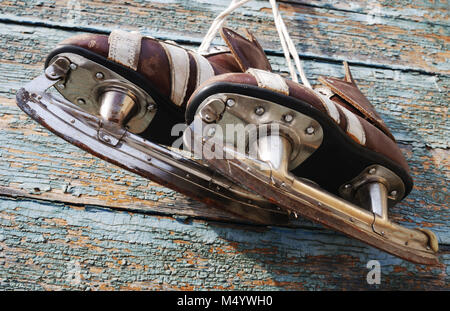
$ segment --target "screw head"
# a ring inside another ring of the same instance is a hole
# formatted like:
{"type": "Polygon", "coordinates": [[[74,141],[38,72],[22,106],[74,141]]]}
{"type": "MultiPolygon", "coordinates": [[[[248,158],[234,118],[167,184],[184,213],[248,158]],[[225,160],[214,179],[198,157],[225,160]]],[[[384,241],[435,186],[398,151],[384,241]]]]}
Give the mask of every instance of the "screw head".
{"type": "Polygon", "coordinates": [[[263,115],[265,113],[265,109],[262,107],[260,106],[255,109],[255,114],[257,114],[259,116],[263,115]]]}
{"type": "Polygon", "coordinates": [[[307,135],[313,135],[315,132],[315,128],[313,126],[309,126],[305,131],[307,135]]]}
{"type": "Polygon", "coordinates": [[[101,72],[97,72],[95,76],[97,78],[95,79],[102,80],[104,79],[104,74],[101,72]]]}
{"type": "Polygon", "coordinates": [[[151,111],[155,110],[156,106],[154,103],[150,103],[147,107],[148,112],[149,111],[151,111]]]}
{"type": "Polygon", "coordinates": [[[233,107],[236,103],[237,102],[233,99],[231,98],[226,101],[226,105],[229,107],[233,107]]]}
{"type": "Polygon", "coordinates": [[[80,98],[80,99],[77,100],[78,105],[85,105],[86,104],[85,100],[80,98]]]}
{"type": "Polygon", "coordinates": [[[292,122],[294,118],[293,117],[291,114],[286,114],[284,117],[284,121],[288,123],[292,122]]]}
{"type": "Polygon", "coordinates": [[[71,63],[70,65],[70,69],[72,70],[76,70],[78,67],[75,63],[71,63]]]}
{"type": "Polygon", "coordinates": [[[376,168],[372,168],[369,170],[369,174],[373,175],[374,174],[376,173],[376,168]]]}
{"type": "Polygon", "coordinates": [[[392,190],[394,191],[391,191],[390,195],[395,198],[397,196],[398,192],[396,190],[392,190]]]}

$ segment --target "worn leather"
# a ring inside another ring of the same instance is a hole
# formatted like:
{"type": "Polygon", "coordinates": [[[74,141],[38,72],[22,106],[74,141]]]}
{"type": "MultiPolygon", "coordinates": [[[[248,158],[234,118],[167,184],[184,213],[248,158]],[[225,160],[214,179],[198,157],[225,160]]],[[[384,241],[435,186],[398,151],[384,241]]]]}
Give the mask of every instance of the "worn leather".
{"type": "MultiPolygon", "coordinates": [[[[261,68],[270,68],[270,65],[261,47],[253,35],[249,34],[249,40],[228,29],[222,31],[225,40],[233,50],[226,51],[203,56],[208,60],[212,67],[215,75],[233,72],[242,72],[246,66],[261,66],[261,68]],[[253,52],[256,59],[251,60],[253,52]]],[[[150,83],[156,87],[162,95],[170,98],[172,89],[170,61],[165,50],[160,41],[152,38],[144,37],[142,41],[139,62],[138,61],[137,71],[146,77],[150,83]]],[[[69,45],[78,46],[107,58],[109,50],[108,35],[85,34],[72,37],[61,42],[60,45],[64,46],[69,45]]],[[[189,70],[190,74],[187,83],[186,93],[184,103],[180,106],[184,106],[191,94],[195,91],[196,86],[196,74],[198,69],[194,57],[190,54],[196,52],[189,52],[189,70]]]]}
{"type": "Polygon", "coordinates": [[[221,31],[222,37],[233,54],[241,69],[243,73],[250,68],[263,69],[261,70],[273,71],[263,49],[254,36],[247,29],[247,38],[240,35],[230,29],[223,27],[221,31]]]}
{"type": "MultiPolygon", "coordinates": [[[[408,172],[409,168],[407,163],[400,149],[392,139],[377,127],[373,123],[357,114],[354,114],[362,126],[365,133],[365,140],[364,147],[376,152],[393,161],[408,172]]],[[[329,117],[322,98],[319,97],[316,92],[302,85],[287,79],[285,81],[289,88],[289,96],[308,103],[329,117]]],[[[212,84],[223,82],[244,85],[258,86],[258,82],[254,76],[247,73],[229,73],[211,78],[207,82],[203,84],[201,88],[196,90],[188,103],[188,107],[198,92],[212,84]]],[[[339,109],[340,118],[339,127],[348,135],[353,139],[347,132],[347,118],[339,109]]]]}
{"type": "Polygon", "coordinates": [[[347,62],[344,62],[345,78],[341,79],[330,77],[319,77],[320,82],[331,90],[335,94],[330,99],[352,111],[359,116],[368,120],[372,124],[378,128],[394,141],[396,141],[387,126],[376,111],[374,107],[359,89],[354,81],[347,62]]]}
{"type": "MultiPolygon", "coordinates": [[[[156,40],[149,38],[144,38],[142,41],[141,52],[137,71],[142,74],[165,96],[170,96],[171,88],[170,66],[168,58],[164,50],[156,40]]],[[[102,56],[107,58],[109,49],[108,37],[107,35],[87,34],[72,37],[61,42],[60,45],[72,45],[84,48],[102,56]]]]}

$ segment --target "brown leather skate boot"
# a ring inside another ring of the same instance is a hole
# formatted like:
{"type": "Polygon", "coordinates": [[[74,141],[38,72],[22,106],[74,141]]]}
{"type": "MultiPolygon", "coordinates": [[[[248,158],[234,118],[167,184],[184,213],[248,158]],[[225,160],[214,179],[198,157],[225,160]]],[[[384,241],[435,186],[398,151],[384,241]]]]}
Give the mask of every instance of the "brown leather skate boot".
{"type": "Polygon", "coordinates": [[[319,80],[323,83],[314,90],[267,71],[251,68],[245,73],[230,73],[211,78],[192,95],[187,107],[186,119],[192,131],[185,131],[185,141],[195,141],[186,144],[203,157],[210,165],[235,182],[252,190],[296,216],[300,215],[344,233],[397,256],[418,263],[432,264],[437,262],[436,253],[438,249],[437,237],[430,231],[423,229],[409,229],[393,223],[388,219],[388,208],[401,200],[411,191],[413,184],[407,163],[389,130],[370,103],[357,87],[351,75],[348,65],[344,63],[345,79],[323,77],[319,80]],[[231,124],[236,130],[230,132],[231,124]],[[235,138],[237,133],[241,140],[235,138]]]}
{"type": "Polygon", "coordinates": [[[185,105],[190,96],[200,84],[215,75],[232,72],[243,72],[250,66],[270,71],[270,64],[256,39],[249,33],[247,39],[224,27],[221,34],[229,47],[210,51],[203,55],[172,43],[144,37],[137,33],[113,31],[110,36],[93,34],[77,36],[64,41],[47,57],[45,73],[28,84],[17,93],[17,102],[20,108],[41,124],[60,137],[98,157],[208,204],[225,209],[253,222],[285,224],[288,220],[287,214],[281,212],[271,203],[237,186],[182,150],[179,135],[186,127],[184,123],[185,105]],[[52,87],[58,92],[46,92],[52,87]]]}

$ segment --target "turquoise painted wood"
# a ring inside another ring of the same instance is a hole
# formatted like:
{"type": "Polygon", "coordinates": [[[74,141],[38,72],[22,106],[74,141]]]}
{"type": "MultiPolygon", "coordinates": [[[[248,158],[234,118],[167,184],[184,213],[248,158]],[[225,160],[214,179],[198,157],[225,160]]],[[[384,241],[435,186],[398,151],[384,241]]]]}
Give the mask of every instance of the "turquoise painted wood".
{"type": "MultiPolygon", "coordinates": [[[[283,2],[280,7],[305,64],[305,70],[314,83],[319,75],[343,77],[342,60],[349,60],[356,80],[392,130],[409,162],[415,182],[415,188],[409,197],[390,212],[394,220],[408,227],[428,227],[437,233],[441,245],[440,266],[431,267],[410,264],[304,220],[295,221],[290,228],[257,226],[242,223],[241,219],[224,211],[214,210],[163,187],[94,158],[51,134],[28,118],[14,103],[15,90],[41,72],[45,56],[58,42],[77,33],[92,32],[106,33],[116,27],[138,29],[158,38],[175,40],[189,47],[197,47],[212,18],[228,3],[220,0],[208,1],[78,1],[79,6],[68,6],[68,1],[0,1],[0,289],[330,289],[449,289],[450,225],[448,203],[449,157],[448,88],[449,84],[448,11],[442,2],[414,1],[385,2],[365,0],[340,2],[295,0],[283,2]],[[375,287],[366,283],[368,260],[380,260],[383,282],[375,287]]],[[[248,5],[230,18],[229,27],[249,27],[261,41],[275,70],[287,75],[267,2],[260,0],[248,5]]]]}
{"type": "Polygon", "coordinates": [[[440,258],[442,264],[437,267],[427,267],[411,264],[327,230],[317,230],[306,227],[297,229],[279,228],[267,228],[190,220],[178,220],[168,217],[122,212],[104,208],[86,207],[75,208],[67,205],[33,201],[1,199],[0,204],[0,223],[2,230],[0,237],[0,289],[58,290],[63,289],[91,290],[128,289],[171,290],[225,289],[230,290],[298,290],[343,289],[448,289],[450,255],[448,250],[441,253],[440,258]],[[369,270],[366,266],[369,260],[379,260],[381,264],[381,285],[368,285],[366,279],[369,270]]]}

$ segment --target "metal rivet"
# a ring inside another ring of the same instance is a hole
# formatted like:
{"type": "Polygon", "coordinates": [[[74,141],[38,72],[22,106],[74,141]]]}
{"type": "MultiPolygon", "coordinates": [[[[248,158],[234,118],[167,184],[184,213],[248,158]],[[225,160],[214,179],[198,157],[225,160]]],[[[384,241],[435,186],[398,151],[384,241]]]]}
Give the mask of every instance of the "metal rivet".
{"type": "Polygon", "coordinates": [[[288,114],[284,116],[284,121],[288,123],[292,122],[293,118],[294,117],[290,114],[288,114]]]}
{"type": "Polygon", "coordinates": [[[391,191],[390,195],[393,197],[396,197],[398,193],[396,192],[398,191],[395,190],[391,191]]]}
{"type": "Polygon", "coordinates": [[[348,189],[352,188],[352,185],[351,184],[347,184],[343,187],[346,189],[348,189]]]}
{"type": "Polygon", "coordinates": [[[212,127],[208,130],[207,134],[210,138],[211,137],[215,135],[216,131],[217,130],[213,127],[212,127]]]}
{"type": "Polygon", "coordinates": [[[71,119],[70,121],[72,124],[75,123],[75,119],[71,119]]]}
{"type": "Polygon", "coordinates": [[[42,98],[41,94],[40,96],[39,94],[36,98],[38,99],[36,100],[41,100],[42,98]]]}
{"type": "Polygon", "coordinates": [[[104,74],[100,72],[97,72],[95,78],[96,76],[96,79],[100,80],[104,79],[104,74]]]}
{"type": "Polygon", "coordinates": [[[71,63],[70,65],[70,69],[75,70],[79,67],[74,63],[71,63]]]}
{"type": "Polygon", "coordinates": [[[259,108],[258,106],[255,110],[255,113],[260,116],[264,114],[265,113],[265,109],[264,108],[259,106],[259,108]]]}
{"type": "Polygon", "coordinates": [[[226,102],[226,105],[229,107],[233,107],[236,103],[236,101],[235,100],[230,98],[230,100],[229,98],[226,102]]]}
{"type": "Polygon", "coordinates": [[[85,105],[86,103],[84,99],[78,99],[77,102],[79,105],[85,105]]]}
{"type": "Polygon", "coordinates": [[[373,174],[372,175],[376,173],[376,168],[373,168],[369,170],[369,174],[373,174]]]}
{"type": "Polygon", "coordinates": [[[306,130],[305,132],[307,133],[305,134],[312,135],[315,133],[315,128],[313,126],[309,126],[306,130]]]}
{"type": "Polygon", "coordinates": [[[148,111],[152,111],[155,110],[156,106],[156,105],[152,103],[148,105],[147,108],[148,111]]]}
{"type": "Polygon", "coordinates": [[[109,137],[108,136],[106,136],[104,137],[103,138],[105,142],[110,142],[111,141],[109,137]]]}

